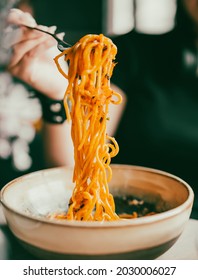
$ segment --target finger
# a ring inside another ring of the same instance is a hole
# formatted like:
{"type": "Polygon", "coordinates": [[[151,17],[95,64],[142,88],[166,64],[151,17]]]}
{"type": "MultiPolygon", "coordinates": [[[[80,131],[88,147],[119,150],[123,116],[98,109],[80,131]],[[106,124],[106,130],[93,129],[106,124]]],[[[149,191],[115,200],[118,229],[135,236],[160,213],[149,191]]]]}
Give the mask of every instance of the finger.
{"type": "MultiPolygon", "coordinates": [[[[40,30],[48,31],[48,27],[43,25],[37,25],[37,28],[42,29],[40,30]]],[[[37,32],[39,32],[38,30],[37,32]]]]}
{"type": "Polygon", "coordinates": [[[44,72],[53,74],[52,75],[53,78],[54,76],[53,68],[57,70],[54,62],[53,59],[56,55],[60,53],[57,48],[52,41],[52,39],[50,39],[39,45],[39,46],[25,54],[21,60],[16,64],[8,69],[11,73],[13,75],[19,78],[34,87],[38,90],[41,90],[42,85],[38,84],[36,80],[35,79],[36,75],[37,77],[40,70],[42,73],[41,77],[42,76],[44,72]],[[41,64],[42,65],[41,67],[37,66],[41,64]],[[50,65],[51,62],[51,67],[50,65]]]}
{"type": "MultiPolygon", "coordinates": [[[[46,37],[48,36],[49,38],[49,35],[41,32],[37,30],[33,30],[25,27],[21,28],[23,29],[23,37],[21,37],[21,41],[23,41],[31,39],[35,39],[39,37],[45,36],[46,37]]],[[[38,25],[37,27],[42,30],[47,31],[53,34],[57,28],[56,26],[46,27],[48,26],[38,25]]]]}
{"type": "Polygon", "coordinates": [[[37,25],[37,28],[41,29],[41,30],[53,33],[56,31],[57,27],[58,26],[53,25],[55,26],[50,26],[50,27],[42,25],[37,25]]]}
{"type": "Polygon", "coordinates": [[[63,40],[63,39],[65,35],[65,33],[63,32],[59,33],[57,35],[58,38],[63,40]]]}
{"type": "MultiPolygon", "coordinates": [[[[18,9],[11,9],[7,19],[8,23],[16,24],[19,25],[24,24],[31,27],[35,27],[35,26],[45,31],[47,31],[51,33],[54,33],[56,29],[56,26],[53,26],[49,27],[41,25],[37,25],[35,20],[29,13],[25,13],[18,9]]],[[[42,34],[42,33],[36,30],[32,30],[28,28],[21,26],[22,31],[21,33],[17,32],[21,35],[19,36],[13,36],[14,38],[13,40],[9,40],[9,46],[11,46],[17,43],[21,42],[25,40],[36,38],[43,35],[42,34]]],[[[7,37],[12,38],[12,34],[7,34],[7,37]]],[[[11,33],[9,29],[7,33],[11,33]]]]}
{"type": "Polygon", "coordinates": [[[50,26],[48,29],[49,32],[53,34],[54,34],[57,28],[57,26],[50,26]]]}
{"type": "Polygon", "coordinates": [[[35,20],[29,13],[25,13],[18,9],[11,9],[8,15],[7,20],[7,21],[9,24],[22,25],[22,24],[27,25],[33,27],[35,27],[37,25],[35,20]]]}
{"type": "Polygon", "coordinates": [[[58,55],[60,52],[57,47],[57,44],[56,44],[54,39],[50,37],[46,40],[41,44],[40,44],[35,48],[30,50],[27,54],[30,57],[35,57],[33,56],[44,58],[45,58],[47,55],[49,60],[51,59],[53,61],[54,56],[58,55]],[[52,52],[52,48],[53,50],[53,55],[52,52]]]}
{"type": "MultiPolygon", "coordinates": [[[[53,38],[49,38],[49,39],[35,47],[34,49],[33,47],[30,51],[25,53],[21,59],[17,61],[17,63],[11,65],[11,63],[8,68],[11,73],[12,71],[12,74],[16,75],[21,67],[23,68],[22,65],[26,65],[26,68],[28,67],[28,62],[30,65],[34,59],[35,60],[39,58],[41,61],[46,61],[46,56],[47,58],[48,64],[51,60],[52,63],[54,63],[53,58],[59,54],[60,52],[54,42],[53,38]],[[33,60],[32,59],[33,56],[33,60]]],[[[25,68],[23,69],[24,71],[25,69],[25,68]]]]}
{"type": "MultiPolygon", "coordinates": [[[[19,43],[19,42],[24,40],[24,36],[26,40],[32,38],[36,38],[34,37],[40,36],[40,34],[32,32],[29,31],[33,31],[32,30],[22,27],[17,29],[13,29],[12,26],[8,25],[4,32],[5,42],[5,43],[7,47],[11,47],[15,44],[19,43]]],[[[31,26],[35,26],[37,25],[35,20],[29,13],[25,13],[18,9],[11,9],[9,13],[7,18],[7,22],[10,24],[18,25],[25,24],[31,26]]]]}
{"type": "Polygon", "coordinates": [[[40,32],[28,29],[23,27],[23,28],[12,29],[8,27],[8,28],[5,29],[4,36],[3,44],[6,48],[10,48],[17,44],[21,42],[24,42],[33,39],[37,39],[40,37],[45,36],[40,32]]]}
{"type": "MultiPolygon", "coordinates": [[[[27,53],[31,50],[35,48],[40,44],[42,44],[47,38],[48,40],[48,36],[44,34],[44,36],[40,37],[35,40],[35,39],[24,41],[21,42],[14,45],[13,50],[13,56],[11,58],[9,65],[9,67],[12,67],[20,61],[26,53],[27,53]]],[[[52,38],[50,38],[54,43],[55,45],[55,40],[52,38]]]]}
{"type": "MultiPolygon", "coordinates": [[[[21,42],[21,43],[24,42],[24,43],[29,40],[33,39],[37,39],[40,37],[46,36],[47,35],[43,33],[36,30],[33,30],[25,27],[21,27],[21,28],[16,30],[13,32],[9,32],[9,29],[5,37],[9,39],[6,40],[7,43],[6,44],[7,47],[14,47],[14,45],[15,45],[21,42]]],[[[47,27],[41,26],[41,28],[42,28],[49,32],[53,34],[57,28],[56,26],[47,27]]],[[[48,34],[47,36],[49,36],[48,34]]]]}

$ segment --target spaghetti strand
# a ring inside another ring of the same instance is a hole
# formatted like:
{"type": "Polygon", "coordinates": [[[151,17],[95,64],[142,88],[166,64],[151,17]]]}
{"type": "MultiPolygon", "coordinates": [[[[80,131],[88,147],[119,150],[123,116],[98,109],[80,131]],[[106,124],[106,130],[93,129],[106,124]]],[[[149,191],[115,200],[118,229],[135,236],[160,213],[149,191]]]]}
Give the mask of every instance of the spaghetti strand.
{"type": "Polygon", "coordinates": [[[116,47],[110,39],[101,34],[99,35],[87,35],[80,39],[76,44],[59,55],[54,59],[60,73],[67,79],[69,83],[64,96],[64,101],[67,118],[72,121],[71,134],[74,147],[74,157],[75,163],[73,175],[73,180],[75,185],[67,213],[64,216],[58,215],[58,218],[70,219],[88,221],[107,221],[119,219],[118,215],[115,212],[115,206],[113,197],[109,192],[108,184],[112,177],[112,173],[110,165],[112,157],[116,156],[119,150],[119,146],[114,138],[107,135],[106,128],[106,123],[108,119],[109,107],[110,103],[115,104],[120,104],[122,100],[121,96],[110,88],[110,79],[112,75],[115,64],[114,62],[117,51],[116,47]],[[68,74],[64,73],[59,63],[59,58],[64,56],[69,65],[68,74]],[[69,101],[72,106],[67,106],[69,101]]]}

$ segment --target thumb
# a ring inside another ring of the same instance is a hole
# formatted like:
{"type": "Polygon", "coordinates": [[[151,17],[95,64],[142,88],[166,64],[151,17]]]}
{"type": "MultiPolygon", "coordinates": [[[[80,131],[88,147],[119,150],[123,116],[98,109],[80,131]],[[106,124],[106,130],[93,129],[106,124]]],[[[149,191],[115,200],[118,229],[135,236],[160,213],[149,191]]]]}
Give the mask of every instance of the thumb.
{"type": "Polygon", "coordinates": [[[25,13],[18,9],[11,9],[8,15],[7,20],[7,21],[9,24],[22,25],[22,24],[27,25],[33,27],[35,27],[37,24],[35,20],[29,13],[25,13]]]}

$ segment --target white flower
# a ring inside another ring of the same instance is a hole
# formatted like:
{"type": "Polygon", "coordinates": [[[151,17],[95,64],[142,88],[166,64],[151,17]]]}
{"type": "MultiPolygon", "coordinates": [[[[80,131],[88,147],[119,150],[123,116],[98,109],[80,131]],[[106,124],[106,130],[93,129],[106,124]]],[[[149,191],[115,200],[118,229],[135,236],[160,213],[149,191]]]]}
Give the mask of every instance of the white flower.
{"type": "Polygon", "coordinates": [[[4,72],[0,74],[0,143],[4,145],[4,149],[0,148],[0,157],[5,158],[9,157],[11,155],[13,158],[13,162],[16,168],[20,170],[24,170],[28,169],[31,165],[31,160],[28,154],[30,150],[26,148],[33,140],[35,136],[36,131],[35,130],[34,123],[40,119],[42,114],[40,103],[37,98],[30,98],[30,94],[23,84],[18,83],[14,83],[10,73],[4,72]],[[16,152],[20,150],[20,155],[16,152]]]}

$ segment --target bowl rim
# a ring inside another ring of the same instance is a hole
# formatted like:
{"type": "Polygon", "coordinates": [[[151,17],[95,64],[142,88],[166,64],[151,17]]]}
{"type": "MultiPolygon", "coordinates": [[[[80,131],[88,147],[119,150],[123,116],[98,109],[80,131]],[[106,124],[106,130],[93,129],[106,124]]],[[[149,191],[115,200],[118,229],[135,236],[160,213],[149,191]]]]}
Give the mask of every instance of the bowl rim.
{"type": "Polygon", "coordinates": [[[188,192],[188,196],[184,203],[172,209],[153,215],[144,217],[140,217],[136,219],[122,219],[114,221],[86,221],[66,220],[62,220],[50,219],[46,217],[32,216],[18,210],[6,203],[4,199],[4,194],[8,188],[11,188],[15,182],[29,178],[33,177],[39,174],[51,172],[60,172],[61,170],[74,169],[71,167],[67,167],[65,166],[49,168],[36,171],[23,175],[12,180],[5,185],[0,191],[0,201],[3,207],[18,216],[37,222],[48,224],[53,226],[68,227],[93,228],[98,228],[96,229],[105,228],[124,227],[149,224],[168,219],[175,216],[189,208],[192,207],[194,199],[194,193],[190,185],[185,181],[179,177],[168,172],[153,168],[143,166],[124,164],[110,164],[114,169],[119,168],[138,170],[152,173],[156,173],[163,176],[168,177],[179,182],[186,188],[188,192]]]}

